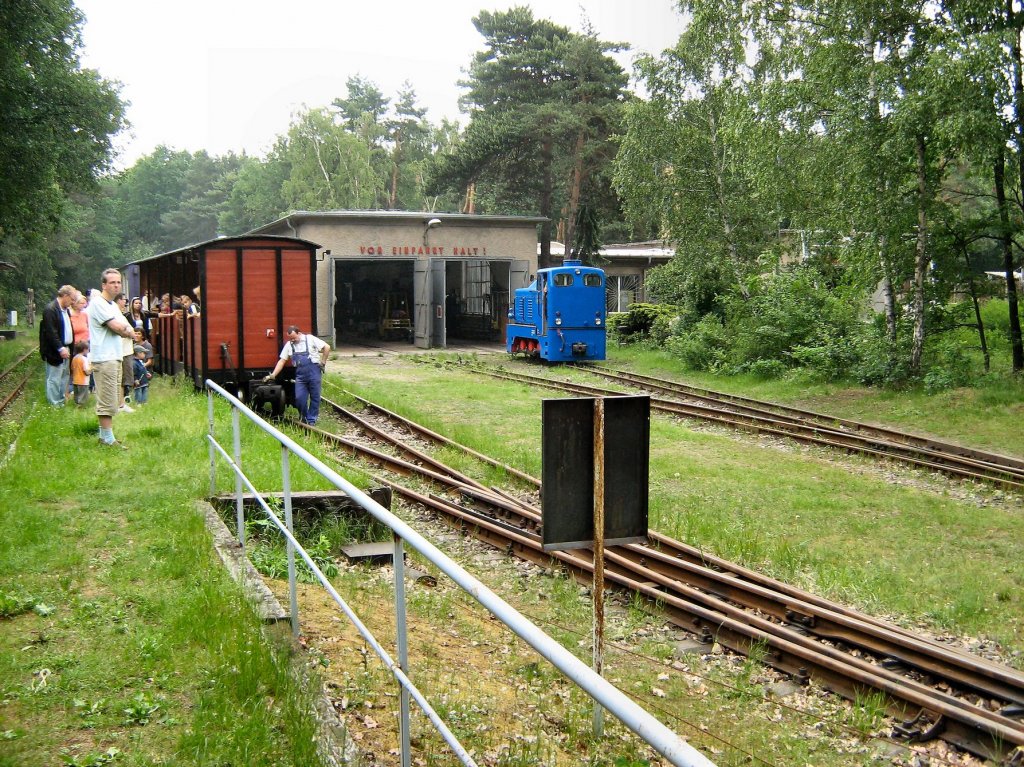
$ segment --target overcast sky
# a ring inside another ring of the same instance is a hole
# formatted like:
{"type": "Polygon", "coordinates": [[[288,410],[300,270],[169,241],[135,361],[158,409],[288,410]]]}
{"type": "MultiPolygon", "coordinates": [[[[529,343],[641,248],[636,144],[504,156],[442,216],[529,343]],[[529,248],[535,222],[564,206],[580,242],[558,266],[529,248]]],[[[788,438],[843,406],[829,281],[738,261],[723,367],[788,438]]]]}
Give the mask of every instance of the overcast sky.
{"type": "Polygon", "coordinates": [[[392,100],[404,81],[410,81],[429,120],[437,124],[443,116],[466,122],[458,110],[459,78],[483,40],[470,21],[481,9],[500,10],[528,3],[537,18],[546,18],[580,32],[587,19],[602,40],[629,43],[634,50],[618,58],[628,73],[637,51],[656,53],[675,44],[683,25],[672,0],[536,0],[531,3],[500,0],[358,0],[175,0],[161,3],[144,0],[75,0],[86,19],[83,30],[82,66],[98,70],[106,79],[120,81],[132,127],[116,141],[119,168],[126,167],[161,144],[194,152],[203,149],[216,156],[235,151],[263,156],[278,135],[286,133],[293,114],[305,107],[321,107],[346,94],[346,78],[357,74],[375,83],[392,100]]]}

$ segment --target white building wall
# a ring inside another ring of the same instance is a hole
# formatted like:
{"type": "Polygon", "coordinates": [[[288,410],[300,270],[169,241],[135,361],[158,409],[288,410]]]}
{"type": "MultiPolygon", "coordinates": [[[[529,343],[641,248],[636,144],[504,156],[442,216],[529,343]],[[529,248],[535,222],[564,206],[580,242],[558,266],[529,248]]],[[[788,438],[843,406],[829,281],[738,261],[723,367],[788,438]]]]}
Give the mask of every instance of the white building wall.
{"type": "Polygon", "coordinates": [[[295,236],[319,244],[316,283],[317,317],[316,334],[329,338],[333,335],[331,260],[427,260],[432,259],[524,261],[529,263],[529,275],[537,271],[537,225],[543,219],[524,217],[477,216],[450,214],[345,211],[318,213],[297,213],[254,231],[261,233],[295,236]],[[428,228],[429,221],[440,221],[428,228]]]}

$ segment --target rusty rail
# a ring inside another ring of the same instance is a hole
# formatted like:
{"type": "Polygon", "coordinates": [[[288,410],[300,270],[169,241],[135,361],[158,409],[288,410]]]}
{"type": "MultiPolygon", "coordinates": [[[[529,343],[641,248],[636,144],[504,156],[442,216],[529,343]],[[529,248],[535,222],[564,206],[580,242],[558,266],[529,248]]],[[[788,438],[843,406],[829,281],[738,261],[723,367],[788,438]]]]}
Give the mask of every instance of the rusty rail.
{"type": "MultiPolygon", "coordinates": [[[[1007,712],[1024,704],[1024,675],[1015,670],[929,640],[773,580],[653,532],[648,543],[608,548],[607,581],[660,603],[676,625],[746,654],[755,646],[768,648],[767,663],[802,680],[813,678],[827,688],[855,700],[869,687],[887,694],[893,714],[931,712],[930,727],[913,730],[919,737],[943,729],[942,737],[979,756],[992,757],[1007,747],[1024,747],[1024,723],[899,675],[891,666],[902,666],[966,692],[998,702],[1007,712]],[[830,645],[837,642],[873,654],[879,662],[864,661],[830,645]]],[[[407,461],[320,429],[313,430],[354,454],[386,465],[390,470],[441,485],[462,497],[461,505],[433,494],[426,494],[383,479],[407,499],[432,507],[454,525],[507,552],[548,567],[554,559],[582,580],[590,579],[593,567],[588,551],[544,553],[539,540],[540,513],[536,508],[495,488],[488,488],[462,473],[452,472],[439,462],[328,400],[327,405],[406,456],[407,461]]],[[[437,443],[475,452],[437,434],[437,443]]],[[[403,428],[411,428],[409,419],[399,418],[403,428]]],[[[411,429],[422,437],[430,430],[411,429]]]]}
{"type": "MultiPolygon", "coordinates": [[[[1024,491],[1024,468],[1019,468],[1010,463],[995,463],[956,453],[942,451],[936,447],[926,448],[845,431],[841,428],[782,414],[746,407],[729,410],[725,401],[715,406],[698,403],[688,403],[654,396],[650,399],[652,409],[669,414],[716,423],[721,425],[861,454],[882,459],[893,460],[960,478],[992,483],[1019,492],[1024,491]]],[[[491,370],[479,367],[468,367],[471,371],[492,377],[585,396],[622,396],[625,392],[526,374],[491,370]]],[[[636,385],[623,380],[622,385],[636,385]]]]}

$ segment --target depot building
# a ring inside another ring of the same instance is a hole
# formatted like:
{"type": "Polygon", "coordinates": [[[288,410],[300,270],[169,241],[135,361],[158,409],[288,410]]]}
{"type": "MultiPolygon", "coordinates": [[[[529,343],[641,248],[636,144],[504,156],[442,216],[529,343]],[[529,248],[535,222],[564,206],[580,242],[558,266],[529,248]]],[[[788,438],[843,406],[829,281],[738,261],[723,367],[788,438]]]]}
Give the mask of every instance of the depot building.
{"type": "Polygon", "coordinates": [[[450,340],[502,341],[511,291],[527,285],[537,272],[537,227],[547,219],[539,217],[388,211],[299,211],[248,233],[293,236],[319,244],[316,272],[316,334],[333,344],[372,339],[403,340],[422,348],[445,348],[450,340]]]}

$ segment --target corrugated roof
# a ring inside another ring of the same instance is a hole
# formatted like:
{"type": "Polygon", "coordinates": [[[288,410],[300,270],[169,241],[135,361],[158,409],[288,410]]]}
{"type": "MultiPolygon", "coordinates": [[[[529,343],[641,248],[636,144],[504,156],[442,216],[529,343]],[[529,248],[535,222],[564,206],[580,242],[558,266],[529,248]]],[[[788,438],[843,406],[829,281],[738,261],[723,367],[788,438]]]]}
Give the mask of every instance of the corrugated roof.
{"type": "MultiPolygon", "coordinates": [[[[235,241],[253,239],[252,235],[240,235],[236,236],[224,236],[213,239],[191,244],[162,253],[133,261],[125,265],[137,264],[175,254],[188,252],[198,248],[206,247],[215,243],[222,243],[226,244],[235,241]]],[[[260,238],[264,238],[270,240],[296,240],[319,249],[319,244],[293,237],[288,236],[259,234],[260,238]]]]}
{"type": "MultiPolygon", "coordinates": [[[[1006,274],[1005,271],[986,271],[985,274],[996,278],[1000,278],[1005,279],[1006,274]]],[[[1020,280],[1024,279],[1024,270],[1013,272],[1015,280],[1020,280]]]]}
{"type": "Polygon", "coordinates": [[[451,213],[438,213],[423,211],[367,210],[332,210],[330,211],[295,211],[286,216],[252,230],[247,234],[257,234],[283,225],[290,226],[292,221],[303,219],[319,219],[409,221],[425,224],[432,219],[439,219],[443,224],[448,223],[457,225],[478,223],[487,224],[540,224],[546,222],[548,218],[536,216],[506,216],[451,213]]]}
{"type": "MultiPolygon", "coordinates": [[[[643,241],[645,242],[610,244],[602,245],[598,252],[599,256],[607,258],[659,258],[670,259],[675,253],[675,249],[663,241],[643,241]]],[[[564,255],[565,251],[564,244],[552,240],[550,250],[552,255],[564,255]]],[[[540,245],[538,245],[538,254],[540,251],[540,245]]]]}

